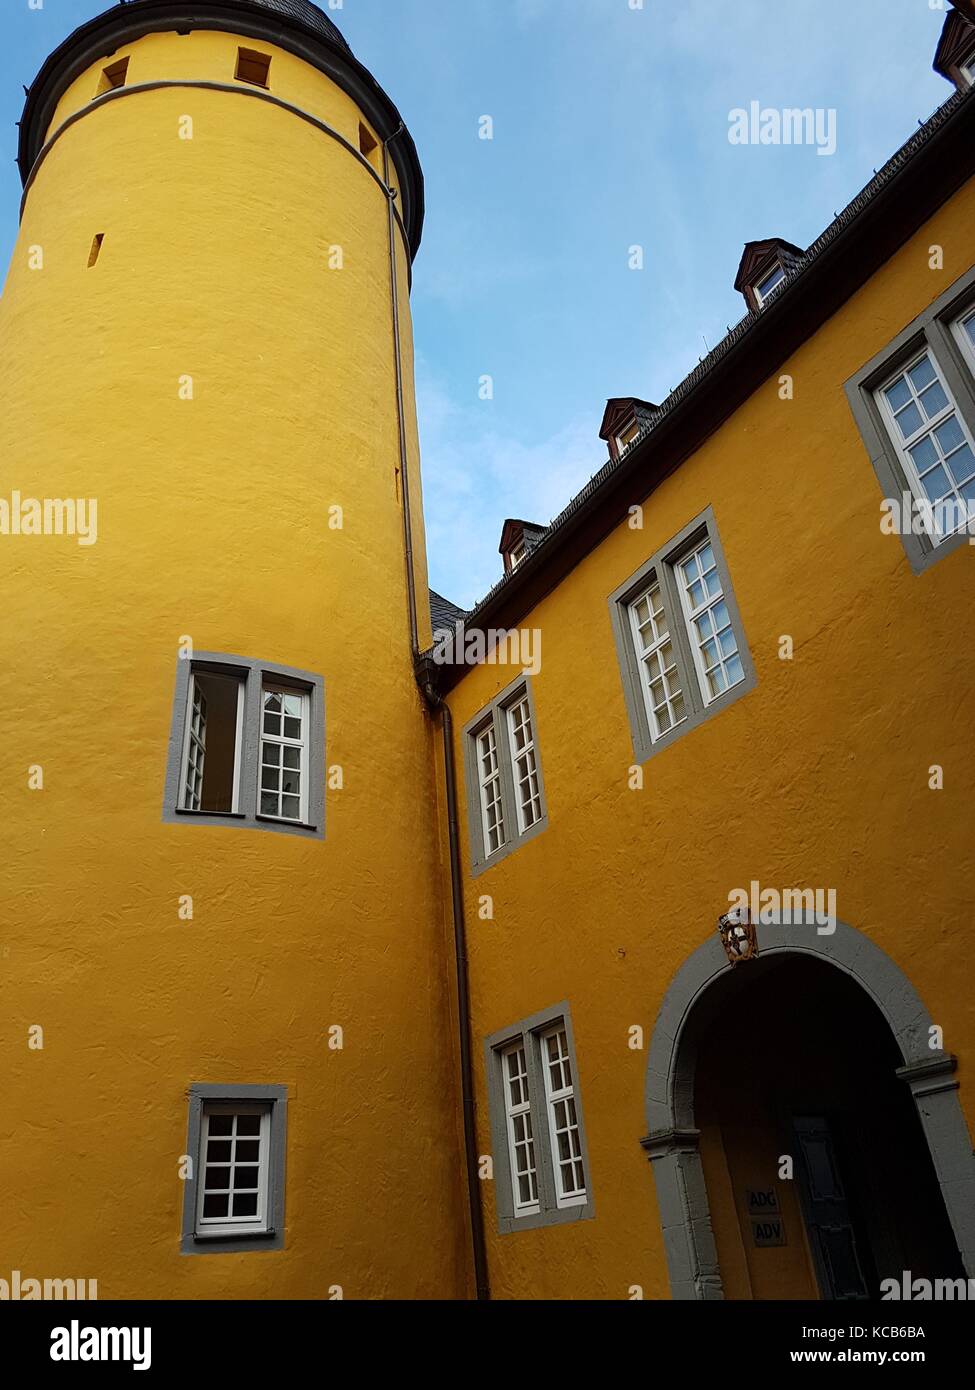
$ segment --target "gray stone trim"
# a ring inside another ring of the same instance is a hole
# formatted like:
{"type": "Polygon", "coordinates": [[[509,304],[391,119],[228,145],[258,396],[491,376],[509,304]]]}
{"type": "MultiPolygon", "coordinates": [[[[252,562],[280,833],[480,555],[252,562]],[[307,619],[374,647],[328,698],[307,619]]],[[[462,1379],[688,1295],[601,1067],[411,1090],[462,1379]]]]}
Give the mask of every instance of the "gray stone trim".
{"type": "Polygon", "coordinates": [[[741,698],[755,687],[757,679],[712,506],[707,507],[612,593],[608,601],[636,762],[641,764],[741,698]],[[711,542],[725,597],[738,642],[745,678],[709,704],[705,704],[691,646],[674,568],[705,536],[711,542]],[[652,740],[639,665],[631,633],[628,606],[647,585],[654,571],[659,582],[670,631],[679,661],[687,711],[685,721],[656,741],[652,740]]]}
{"type": "MultiPolygon", "coordinates": [[[[642,1143],[651,1160],[659,1204],[673,1298],[699,1299],[722,1297],[720,1279],[694,1122],[695,1032],[687,1027],[693,1013],[697,1024],[709,1009],[708,990],[731,969],[715,929],[676,973],[660,1006],[649,1051],[645,1098],[649,1133],[642,1143]]],[[[912,1088],[963,1264],[969,1276],[975,1277],[975,1158],[953,1075],[955,1062],[949,1053],[929,1049],[931,1018],[909,980],[887,954],[859,931],[840,922],[832,935],[819,935],[814,919],[758,926],[761,955],[804,952],[840,969],[857,981],[881,1011],[890,1026],[905,1064],[898,1072],[912,1088]]]]}
{"type": "Polygon", "coordinates": [[[325,836],[325,690],[322,676],[287,666],[222,653],[194,652],[191,658],[178,659],[170,736],[168,742],[162,820],[171,824],[221,826],[261,830],[323,840],[325,836]],[[240,807],[237,813],[186,812],[180,809],[183,761],[190,676],[193,670],[206,670],[240,677],[245,683],[240,778],[240,807]],[[290,685],[310,695],[310,718],[308,772],[308,823],[303,825],[275,820],[258,813],[259,752],[261,732],[261,687],[265,676],[275,683],[290,685]]]}
{"type": "Polygon", "coordinates": [[[285,1225],[285,1172],[286,1168],[287,1086],[262,1084],[252,1085],[208,1083],[195,1083],[190,1087],[188,1130],[186,1153],[192,1161],[192,1175],[184,1183],[181,1241],[181,1254],[211,1254],[279,1250],[284,1247],[285,1225]],[[196,1232],[197,1195],[201,1163],[200,1144],[202,1113],[205,1103],[235,1101],[251,1104],[269,1105],[270,1111],[270,1140],[267,1205],[269,1231],[264,1235],[251,1234],[238,1238],[226,1237],[210,1238],[198,1236],[196,1232]]]}
{"type": "Polygon", "coordinates": [[[500,692],[492,701],[464,726],[462,734],[467,798],[471,878],[477,877],[546,829],[548,825],[548,808],[542,768],[541,745],[531,676],[525,671],[500,692]],[[508,709],[524,696],[528,699],[534,736],[541,816],[526,832],[520,830],[506,717],[508,709]],[[480,792],[478,781],[475,739],[492,721],[495,728],[501,777],[505,824],[508,837],[504,845],[489,856],[485,856],[480,792]]]}
{"type": "MultiPolygon", "coordinates": [[[[897,449],[889,433],[873,393],[893,372],[926,344],[932,349],[958,408],[970,431],[975,435],[975,385],[971,371],[948,324],[975,300],[975,266],[967,271],[844,384],[847,399],[882,490],[882,498],[900,499],[904,492],[914,495],[897,449]]],[[[960,533],[935,546],[927,535],[900,535],[900,539],[914,574],[919,574],[969,540],[965,533],[960,533]]],[[[881,514],[878,507],[878,535],[881,514]]]]}
{"type": "Polygon", "coordinates": [[[569,1003],[563,1002],[539,1012],[510,1027],[497,1031],[485,1039],[484,1051],[492,1142],[495,1199],[499,1233],[503,1234],[594,1218],[592,1175],[582,1105],[580,1080],[569,1003]],[[587,1188],[587,1202],[576,1206],[560,1208],[557,1201],[539,1036],[558,1023],[565,1027],[575,1092],[575,1101],[587,1188]],[[515,1217],[514,1212],[501,1051],[521,1038],[525,1047],[538,1180],[540,1211],[533,1215],[515,1217]]]}

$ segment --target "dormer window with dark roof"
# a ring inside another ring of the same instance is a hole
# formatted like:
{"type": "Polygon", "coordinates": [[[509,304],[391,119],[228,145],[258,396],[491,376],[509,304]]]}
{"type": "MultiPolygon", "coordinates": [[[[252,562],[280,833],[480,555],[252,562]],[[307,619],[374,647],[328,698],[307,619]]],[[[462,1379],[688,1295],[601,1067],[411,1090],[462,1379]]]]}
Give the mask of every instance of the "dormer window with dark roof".
{"type": "Polygon", "coordinates": [[[946,17],[933,64],[935,71],[954,84],[959,91],[969,91],[975,84],[975,23],[958,9],[953,7],[946,17]]]}
{"type": "Polygon", "coordinates": [[[623,455],[650,426],[653,416],[659,407],[653,403],[637,398],[612,398],[607,402],[599,437],[608,443],[611,460],[615,461],[623,455]]]}
{"type": "Polygon", "coordinates": [[[546,533],[547,528],[536,524],[509,518],[504,524],[499,551],[503,557],[505,574],[510,574],[522,564],[546,533]]]}
{"type": "Polygon", "coordinates": [[[789,274],[797,265],[804,253],[802,249],[789,242],[776,238],[746,243],[735,281],[735,288],[743,294],[749,311],[757,313],[782,289],[789,274]]]}

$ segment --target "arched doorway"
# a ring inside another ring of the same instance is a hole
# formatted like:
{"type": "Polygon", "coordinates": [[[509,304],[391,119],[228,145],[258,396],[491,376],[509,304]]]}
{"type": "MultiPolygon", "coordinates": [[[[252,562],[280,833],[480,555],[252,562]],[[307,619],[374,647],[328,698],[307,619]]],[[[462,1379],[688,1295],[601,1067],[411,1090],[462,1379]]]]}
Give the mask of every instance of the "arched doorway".
{"type": "Polygon", "coordinates": [[[950,1278],[975,1275],[975,1172],[970,1139],[958,1101],[953,1056],[930,1049],[929,1017],[911,985],[889,958],[861,934],[840,923],[832,936],[819,936],[814,924],[794,923],[760,927],[761,959],[731,971],[716,935],[690,957],[671,984],[659,1014],[650,1051],[647,1086],[648,1135],[644,1142],[655,1178],[674,1298],[863,1298],[877,1295],[879,1280],[910,1270],[913,1277],[950,1278]],[[793,1176],[782,1178],[782,1158],[793,1159],[793,1176]]]}

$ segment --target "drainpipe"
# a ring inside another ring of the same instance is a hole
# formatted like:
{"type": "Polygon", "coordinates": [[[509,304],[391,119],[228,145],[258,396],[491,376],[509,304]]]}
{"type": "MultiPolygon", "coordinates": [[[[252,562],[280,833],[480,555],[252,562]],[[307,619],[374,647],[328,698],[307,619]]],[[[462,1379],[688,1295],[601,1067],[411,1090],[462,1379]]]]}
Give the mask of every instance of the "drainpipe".
{"type": "Polygon", "coordinates": [[[415,663],[419,656],[417,602],[416,595],[410,489],[405,419],[399,304],[396,253],[396,223],[393,207],[397,193],[390,185],[390,166],[389,145],[405,128],[401,121],[398,129],[383,142],[383,175],[387,190],[389,256],[396,387],[400,469],[403,492],[403,519],[411,652],[415,663]]]}
{"type": "Polygon", "coordinates": [[[462,887],[453,742],[453,724],[450,710],[446,702],[440,701],[446,789],[458,1010],[464,1137],[476,1294],[478,1301],[490,1300],[490,1296],[477,1154],[470,1016],[469,975],[462,887]]]}
{"type": "Polygon", "coordinates": [[[396,270],[396,223],[392,206],[396,195],[389,182],[389,145],[406,128],[402,124],[383,144],[384,179],[387,189],[389,256],[401,478],[403,487],[403,517],[411,650],[417,680],[431,713],[440,712],[443,740],[457,997],[465,1159],[476,1293],[479,1302],[490,1299],[481,1197],[478,1174],[470,1016],[469,975],[461,871],[451,712],[436,688],[432,663],[421,658],[419,650],[411,508],[405,417],[398,286],[396,270]]]}
{"type": "Polygon", "coordinates": [[[465,1159],[476,1293],[478,1301],[488,1301],[490,1296],[476,1136],[468,962],[457,805],[453,729],[450,709],[437,690],[434,665],[431,657],[423,657],[417,665],[417,678],[432,713],[440,713],[443,744],[445,794],[446,798],[457,1000],[465,1159]]]}

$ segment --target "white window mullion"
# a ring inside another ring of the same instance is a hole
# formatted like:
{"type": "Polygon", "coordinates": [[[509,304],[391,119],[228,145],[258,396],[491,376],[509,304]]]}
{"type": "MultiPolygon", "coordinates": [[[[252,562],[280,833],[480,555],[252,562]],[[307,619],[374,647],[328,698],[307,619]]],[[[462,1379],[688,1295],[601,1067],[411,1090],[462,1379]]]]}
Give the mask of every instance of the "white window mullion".
{"type": "Polygon", "coordinates": [[[262,692],[261,752],[259,774],[259,800],[260,814],[281,820],[308,823],[308,748],[310,701],[308,694],[291,689],[264,685],[262,692]]]}
{"type": "Polygon", "coordinates": [[[268,1107],[252,1106],[227,1107],[217,1105],[204,1108],[201,1120],[197,1215],[197,1228],[200,1233],[212,1236],[262,1233],[268,1230],[268,1203],[270,1136],[270,1111],[268,1107]]]}
{"type": "Polygon", "coordinates": [[[482,833],[485,857],[489,857],[504,845],[506,837],[501,770],[495,726],[493,720],[476,736],[478,783],[481,809],[482,833]]]}
{"type": "Polygon", "coordinates": [[[587,1188],[579,1125],[566,1029],[561,1024],[540,1036],[541,1058],[544,1077],[549,1134],[554,1174],[557,1205],[561,1207],[581,1205],[587,1201],[587,1188]]]}
{"type": "Polygon", "coordinates": [[[640,671],[640,682],[652,741],[656,741],[685,720],[687,713],[677,656],[663,603],[659,581],[655,577],[649,588],[628,605],[632,636],[640,671]]]}
{"type": "Polygon", "coordinates": [[[509,1161],[514,1213],[516,1217],[537,1214],[540,1209],[535,1144],[533,1129],[525,1040],[521,1039],[501,1053],[502,1079],[504,1089],[509,1161]]]}
{"type": "Polygon", "coordinates": [[[964,356],[974,376],[975,374],[975,308],[971,308],[956,320],[953,326],[964,356]]]}
{"type": "Polygon", "coordinates": [[[197,811],[201,809],[203,781],[205,767],[207,706],[205,694],[192,673],[189,684],[186,735],[183,763],[183,809],[197,811]]]}
{"type": "Polygon", "coordinates": [[[529,700],[527,694],[506,710],[509,744],[515,791],[516,808],[520,831],[522,835],[541,819],[542,811],[537,761],[529,700]]]}
{"type": "Polygon", "coordinates": [[[676,565],[681,602],[704,703],[708,705],[745,678],[738,642],[724,593],[711,541],[707,539],[676,565]]]}
{"type": "MultiPolygon", "coordinates": [[[[917,501],[929,509],[933,532],[930,539],[936,546],[966,523],[970,507],[975,508],[975,446],[932,351],[928,347],[875,392],[892,440],[898,451],[907,480],[917,501]]],[[[974,328],[965,316],[956,324],[956,334],[963,347],[974,328]]]]}

